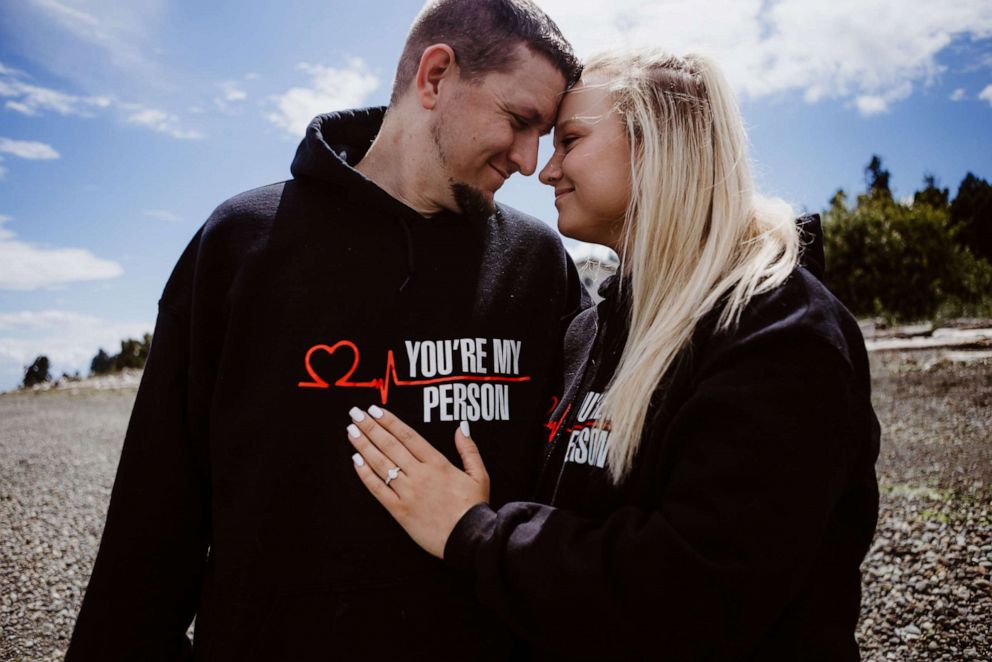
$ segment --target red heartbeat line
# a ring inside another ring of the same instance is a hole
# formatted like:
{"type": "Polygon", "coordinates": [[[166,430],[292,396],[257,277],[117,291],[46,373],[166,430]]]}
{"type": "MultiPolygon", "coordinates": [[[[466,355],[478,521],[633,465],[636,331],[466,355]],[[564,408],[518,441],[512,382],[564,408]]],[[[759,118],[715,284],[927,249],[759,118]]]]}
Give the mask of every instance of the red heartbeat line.
{"type": "Polygon", "coordinates": [[[372,388],[378,390],[383,404],[387,404],[390,386],[390,382],[397,386],[416,386],[458,381],[507,382],[522,382],[531,380],[530,376],[514,377],[470,375],[452,376],[418,380],[402,380],[398,378],[393,350],[388,350],[384,376],[367,381],[355,382],[349,380],[357,369],[360,359],[360,353],[355,343],[343,339],[333,345],[320,344],[312,346],[308,351],[305,358],[305,366],[313,381],[309,382],[302,381],[297,384],[300,388],[330,388],[330,384],[319,376],[314,369],[311,362],[312,355],[319,350],[332,354],[340,347],[350,348],[354,354],[354,360],[349,370],[332,385],[351,388],[372,388]]]}
{"type": "MultiPolygon", "coordinates": [[[[544,427],[549,430],[548,443],[552,442],[563,424],[571,408],[571,404],[569,404],[558,420],[550,420],[545,423],[544,427]]],[[[597,418],[583,422],[575,423],[565,429],[565,433],[571,433],[589,427],[595,427],[598,421],[597,418]]],[[[610,427],[608,423],[605,423],[600,427],[604,430],[609,431],[610,427]]]]}
{"type": "MultiPolygon", "coordinates": [[[[549,430],[548,443],[552,442],[557,434],[561,426],[565,420],[571,408],[571,402],[566,407],[560,418],[556,420],[550,420],[545,423],[545,427],[549,430]]],[[[557,398],[554,398],[555,402],[557,406],[557,398]]]]}
{"type": "MultiPolygon", "coordinates": [[[[566,429],[566,432],[572,432],[583,429],[583,428],[594,427],[597,425],[597,419],[593,419],[585,422],[579,423],[574,424],[566,429]]],[[[609,430],[609,426],[605,424],[601,427],[606,430],[609,430]]]]}

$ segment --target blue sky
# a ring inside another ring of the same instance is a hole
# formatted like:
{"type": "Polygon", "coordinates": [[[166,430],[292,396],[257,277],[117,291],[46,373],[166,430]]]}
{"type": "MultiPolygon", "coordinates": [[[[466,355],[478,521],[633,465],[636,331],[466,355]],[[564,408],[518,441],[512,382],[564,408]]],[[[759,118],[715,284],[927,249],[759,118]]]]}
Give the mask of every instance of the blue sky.
{"type": "MultiPolygon", "coordinates": [[[[160,292],[181,249],[217,204],[237,192],[287,178],[294,149],[310,116],[336,108],[384,103],[407,28],[421,5],[420,1],[351,2],[303,0],[299,2],[151,0],[26,0],[0,3],[0,390],[16,387],[28,362],[43,352],[53,360],[53,373],[86,369],[99,346],[116,352],[121,338],[152,330],[160,292]]],[[[582,0],[539,0],[583,56],[617,43],[651,43],[679,53],[697,50],[715,55],[739,93],[762,191],[786,198],[799,209],[819,211],[838,187],[855,192],[863,189],[863,168],[874,152],[884,156],[897,197],[911,195],[928,171],[954,192],[967,171],[992,178],[992,0],[925,2],[918,0],[615,0],[605,3],[582,0]]],[[[535,180],[517,175],[501,191],[498,199],[554,223],[552,194],[535,180]]]]}

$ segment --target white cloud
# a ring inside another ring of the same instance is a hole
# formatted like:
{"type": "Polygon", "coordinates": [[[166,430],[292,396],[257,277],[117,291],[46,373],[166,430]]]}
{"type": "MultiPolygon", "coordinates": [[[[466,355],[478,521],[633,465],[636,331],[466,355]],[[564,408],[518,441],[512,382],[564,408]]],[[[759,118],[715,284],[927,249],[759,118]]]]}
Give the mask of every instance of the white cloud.
{"type": "MultiPolygon", "coordinates": [[[[0,180],[4,179],[8,171],[6,167],[0,165],[0,180]]],[[[2,157],[0,157],[0,158],[0,163],[4,162],[2,157]]]]}
{"type": "Polygon", "coordinates": [[[31,290],[59,286],[73,282],[108,279],[117,277],[125,273],[118,263],[97,257],[87,250],[79,248],[53,248],[33,245],[16,239],[14,233],[4,227],[11,217],[0,216],[0,289],[17,290],[31,290]]]}
{"type": "Polygon", "coordinates": [[[76,313],[62,310],[45,310],[41,311],[25,311],[0,313],[0,330],[4,332],[21,329],[33,329],[58,327],[77,322],[84,317],[76,313]]]}
{"type": "Polygon", "coordinates": [[[23,141],[0,137],[0,152],[11,154],[25,159],[34,160],[48,160],[60,158],[60,154],[48,144],[34,141],[23,141]]]}
{"type": "Polygon", "coordinates": [[[187,129],[182,127],[180,118],[174,114],[158,109],[145,107],[139,104],[127,104],[123,106],[129,111],[126,117],[127,122],[142,126],[177,139],[186,140],[195,140],[204,138],[202,133],[194,129],[187,129]]]}
{"type": "Polygon", "coordinates": [[[226,81],[218,84],[221,94],[213,99],[214,104],[217,109],[225,113],[229,113],[236,110],[236,106],[247,99],[248,95],[239,82],[235,81],[226,81]]]}
{"type": "Polygon", "coordinates": [[[311,87],[294,87],[279,95],[271,97],[276,107],[275,111],[266,115],[267,119],[294,136],[301,136],[313,116],[330,111],[361,106],[379,86],[379,78],[370,71],[362,58],[348,58],[346,67],[338,68],[302,63],[297,67],[311,76],[311,87]]]}
{"type": "Polygon", "coordinates": [[[613,0],[606,5],[596,0],[538,0],[574,45],[580,58],[615,46],[652,45],[677,53],[700,52],[713,55],[739,93],[750,99],[785,93],[798,93],[809,103],[839,98],[865,114],[883,113],[912,90],[932,83],[943,69],[937,57],[957,36],[978,39],[992,37],[992,16],[987,3],[970,0],[943,0],[939,3],[913,3],[910,9],[902,0],[709,0],[706,4],[688,0],[613,0]]]}
{"type": "Polygon", "coordinates": [[[964,88],[956,88],[952,93],[949,98],[950,100],[955,102],[963,100],[966,98],[966,92],[964,88]]]}
{"type": "MultiPolygon", "coordinates": [[[[126,2],[116,2],[104,0],[73,0],[69,2],[54,0],[30,0],[29,5],[36,14],[74,39],[102,50],[107,64],[139,73],[158,71],[158,67],[146,56],[151,51],[150,44],[164,6],[163,0],[130,0],[126,2]]],[[[68,44],[78,46],[70,40],[65,40],[68,44]]]]}
{"type": "Polygon", "coordinates": [[[246,100],[248,95],[237,82],[226,82],[221,84],[221,88],[223,93],[222,100],[229,102],[236,102],[246,100]]]}
{"type": "Polygon", "coordinates": [[[199,139],[204,137],[200,131],[183,127],[181,119],[175,114],[136,103],[121,102],[109,96],[98,96],[82,97],[57,90],[29,84],[22,80],[25,74],[0,64],[0,97],[8,98],[4,106],[8,109],[29,116],[36,116],[43,112],[54,112],[66,116],[94,117],[94,110],[115,110],[122,113],[126,121],[178,139],[199,139]]]}
{"type": "Polygon", "coordinates": [[[174,213],[166,210],[152,209],[148,209],[143,212],[145,216],[155,220],[173,223],[182,221],[181,217],[174,213]]]}
{"type": "Polygon", "coordinates": [[[113,354],[119,351],[121,339],[138,338],[153,330],[153,323],[145,321],[116,322],[65,310],[50,309],[37,311],[0,312],[0,389],[15,387],[23,377],[25,366],[30,365],[37,356],[44,355],[50,359],[52,376],[57,376],[64,372],[72,373],[77,370],[84,375],[88,373],[90,363],[100,347],[113,354]]]}
{"type": "Polygon", "coordinates": [[[906,98],[912,93],[912,83],[907,83],[902,86],[894,89],[888,90],[886,93],[878,95],[874,94],[862,95],[855,98],[854,104],[862,115],[867,117],[889,112],[891,104],[906,98]]]}
{"type": "Polygon", "coordinates": [[[883,113],[888,111],[888,104],[883,97],[875,95],[863,95],[855,98],[855,105],[863,116],[870,116],[883,113]]]}
{"type": "Polygon", "coordinates": [[[106,109],[113,103],[108,96],[96,96],[82,97],[27,83],[15,76],[4,73],[0,75],[0,96],[7,97],[5,107],[16,112],[30,116],[36,116],[41,111],[55,112],[65,116],[71,115],[91,117],[94,109],[106,109]]]}
{"type": "Polygon", "coordinates": [[[983,89],[978,95],[979,99],[987,101],[992,106],[992,83],[983,89]]]}
{"type": "Polygon", "coordinates": [[[37,113],[29,106],[21,102],[13,101],[8,101],[5,105],[6,108],[19,112],[26,115],[36,115],[37,113]]]}
{"type": "Polygon", "coordinates": [[[100,22],[93,16],[85,12],[68,6],[55,0],[34,0],[34,4],[46,11],[51,15],[59,22],[76,32],[83,32],[87,33],[99,28],[100,22]]]}

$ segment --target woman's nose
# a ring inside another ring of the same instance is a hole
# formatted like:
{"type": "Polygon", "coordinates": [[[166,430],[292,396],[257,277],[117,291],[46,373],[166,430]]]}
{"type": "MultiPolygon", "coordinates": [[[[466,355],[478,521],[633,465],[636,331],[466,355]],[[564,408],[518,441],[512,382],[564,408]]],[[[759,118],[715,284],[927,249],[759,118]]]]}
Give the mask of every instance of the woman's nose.
{"type": "Polygon", "coordinates": [[[545,185],[554,186],[561,178],[560,160],[556,151],[549,160],[547,164],[544,166],[539,174],[539,181],[545,185]]]}

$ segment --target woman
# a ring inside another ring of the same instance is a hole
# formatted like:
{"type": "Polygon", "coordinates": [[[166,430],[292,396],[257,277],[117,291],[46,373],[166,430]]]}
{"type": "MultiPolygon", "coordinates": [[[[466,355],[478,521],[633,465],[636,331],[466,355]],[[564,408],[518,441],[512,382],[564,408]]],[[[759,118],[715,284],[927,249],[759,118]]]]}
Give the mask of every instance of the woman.
{"type": "Polygon", "coordinates": [[[410,428],[382,409],[354,410],[348,437],[356,448],[356,471],[373,494],[423,548],[463,572],[485,604],[509,622],[546,657],[618,659],[637,654],[676,659],[856,659],[861,565],[874,530],[879,502],[873,465],[878,451],[878,425],[870,404],[868,365],[862,337],[851,315],[800,262],[800,234],[785,203],[760,202],[752,191],[741,118],[727,84],[710,60],[642,52],[601,56],[588,63],[581,81],[563,100],[555,130],[555,151],[540,180],[554,187],[562,234],[611,246],[621,255],[621,277],[607,282],[604,301],[572,322],[566,342],[566,391],[549,423],[550,437],[534,503],[511,503],[495,511],[488,506],[488,477],[464,422],[455,437],[466,471],[459,471],[410,428]]]}

